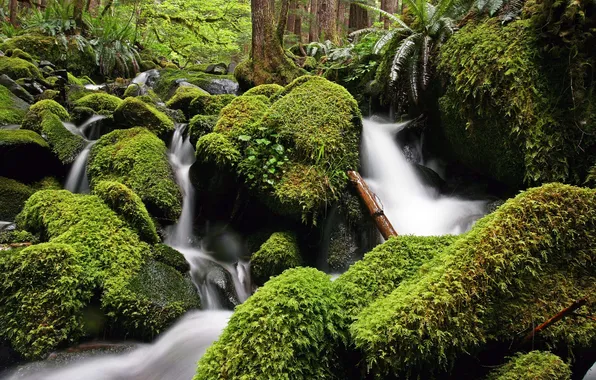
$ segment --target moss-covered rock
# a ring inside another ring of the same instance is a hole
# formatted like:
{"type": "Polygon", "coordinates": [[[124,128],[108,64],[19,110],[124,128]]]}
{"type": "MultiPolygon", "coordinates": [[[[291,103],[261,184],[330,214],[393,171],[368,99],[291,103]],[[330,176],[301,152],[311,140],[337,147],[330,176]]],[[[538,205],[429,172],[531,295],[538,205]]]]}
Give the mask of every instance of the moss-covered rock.
{"type": "Polygon", "coordinates": [[[283,87],[277,84],[263,84],[265,85],[260,85],[252,88],[244,93],[243,96],[255,96],[262,95],[270,98],[277,93],[283,90],[283,87]]]}
{"type": "Polygon", "coordinates": [[[137,232],[140,238],[149,243],[153,244],[159,242],[159,237],[157,234],[156,228],[147,210],[140,197],[136,194],[128,187],[118,182],[106,181],[101,181],[94,186],[93,193],[101,198],[108,206],[125,220],[131,228],[137,232]]]}
{"type": "Polygon", "coordinates": [[[180,273],[185,274],[190,271],[190,265],[186,260],[183,254],[172,248],[164,244],[156,244],[153,248],[153,258],[157,261],[163,263],[172,267],[179,271],[180,273]]]}
{"type": "Polygon", "coordinates": [[[116,109],[114,113],[114,120],[119,128],[123,128],[144,127],[162,138],[164,138],[174,130],[174,122],[167,117],[167,115],[161,112],[151,105],[144,102],[136,98],[128,97],[116,109]]]}
{"type": "MultiPolygon", "coordinates": [[[[550,184],[529,190],[508,201],[495,212],[478,221],[471,231],[454,242],[421,267],[415,277],[403,283],[389,295],[374,302],[360,312],[350,329],[356,347],[362,351],[369,370],[379,377],[389,373],[406,376],[410,374],[428,375],[449,369],[460,355],[472,355],[488,343],[501,343],[508,346],[518,338],[521,329],[531,330],[537,321],[544,321],[579,299],[596,292],[596,270],[592,264],[596,253],[596,190],[556,184],[550,184]]],[[[551,326],[540,334],[537,341],[562,350],[593,346],[596,341],[596,326],[588,319],[574,318],[551,326]]],[[[589,300],[588,308],[594,307],[589,300]]]]}
{"type": "Polygon", "coordinates": [[[4,130],[0,129],[0,176],[8,177],[25,181],[31,181],[38,180],[51,173],[57,170],[59,162],[54,156],[50,149],[49,145],[38,133],[28,130],[4,130]]]}
{"type": "Polygon", "coordinates": [[[296,236],[290,232],[277,232],[272,234],[266,242],[262,244],[259,250],[252,255],[251,260],[251,272],[253,281],[258,285],[263,285],[270,277],[278,275],[287,269],[300,266],[302,261],[296,236]]]}
{"type": "Polygon", "coordinates": [[[114,131],[101,137],[91,150],[87,169],[92,190],[100,181],[114,181],[119,182],[129,187],[140,197],[150,213],[157,217],[172,221],[176,220],[181,211],[181,195],[178,187],[174,180],[172,170],[167,160],[165,144],[153,134],[144,128],[134,128],[114,131]]]}
{"type": "Polygon", "coordinates": [[[237,97],[234,95],[225,94],[221,95],[205,95],[196,97],[190,102],[189,109],[189,115],[191,116],[199,114],[204,115],[218,115],[223,108],[234,100],[237,97]]]}
{"type": "Polygon", "coordinates": [[[30,187],[17,181],[4,177],[0,177],[0,198],[3,202],[0,202],[0,221],[14,221],[16,216],[22,209],[26,201],[31,195],[33,192],[30,187]]]}
{"type": "Polygon", "coordinates": [[[184,81],[199,87],[207,91],[212,81],[224,79],[234,80],[233,76],[229,75],[224,75],[226,76],[207,74],[200,71],[196,71],[173,69],[166,68],[166,69],[160,71],[160,76],[155,86],[155,90],[159,97],[165,100],[169,100],[174,94],[179,82],[184,81]]]}
{"type": "Polygon", "coordinates": [[[176,89],[174,94],[166,103],[166,107],[173,109],[178,109],[182,110],[187,117],[189,116],[189,108],[191,103],[194,98],[201,96],[210,95],[205,91],[199,87],[189,86],[181,86],[176,89]]]}
{"type": "Polygon", "coordinates": [[[0,126],[15,124],[20,124],[29,106],[25,102],[14,95],[4,86],[0,84],[0,126]]]}
{"type": "Polygon", "coordinates": [[[242,96],[235,99],[221,110],[214,132],[225,134],[233,141],[237,141],[238,137],[244,135],[248,136],[255,133],[252,129],[259,127],[254,125],[261,120],[269,108],[270,104],[268,98],[256,95],[247,97],[242,96]]]}
{"type": "Polygon", "coordinates": [[[571,379],[571,371],[568,365],[558,356],[548,352],[537,351],[533,351],[526,354],[518,354],[500,368],[491,372],[486,380],[567,380],[571,379]]]}
{"type": "Polygon", "coordinates": [[[52,350],[73,342],[84,335],[83,310],[87,301],[92,297],[91,284],[83,266],[82,255],[70,245],[57,243],[43,243],[20,250],[10,250],[0,255],[0,271],[5,278],[0,284],[0,337],[7,339],[18,353],[29,359],[37,359],[52,350]]]}
{"type": "Polygon", "coordinates": [[[33,59],[31,55],[18,48],[13,49],[15,50],[10,50],[6,52],[6,55],[11,57],[12,58],[19,58],[33,63],[33,59]]]}
{"type": "Polygon", "coordinates": [[[171,325],[171,323],[190,310],[200,308],[200,300],[195,287],[188,276],[184,277],[175,269],[162,263],[149,260],[127,284],[109,292],[102,300],[103,305],[113,323],[128,336],[140,339],[148,340],[154,337],[171,325]]]}
{"type": "Polygon", "coordinates": [[[48,142],[53,152],[63,164],[69,164],[74,162],[78,155],[85,147],[87,143],[80,135],[76,135],[70,132],[64,125],[59,117],[55,114],[48,112],[43,117],[39,126],[40,132],[48,142]]]}
{"type": "Polygon", "coordinates": [[[212,163],[223,168],[228,167],[234,167],[240,158],[240,153],[234,145],[223,134],[212,132],[200,138],[197,143],[196,148],[196,152],[197,158],[206,163],[212,163]]]}
{"type": "Polygon", "coordinates": [[[0,56],[0,74],[4,74],[14,80],[22,78],[37,78],[41,80],[42,76],[37,67],[30,62],[19,58],[12,58],[4,56],[0,56]]]}
{"type": "Polygon", "coordinates": [[[46,113],[51,113],[57,116],[61,120],[69,121],[69,115],[66,109],[61,105],[55,101],[51,100],[41,100],[30,107],[29,111],[23,121],[22,128],[32,130],[41,134],[41,123],[43,118],[46,113]]]}
{"type": "Polygon", "coordinates": [[[281,275],[270,280],[243,304],[237,307],[228,325],[216,343],[211,346],[200,360],[195,380],[222,378],[239,378],[267,379],[290,378],[321,379],[341,376],[334,371],[337,358],[334,349],[346,339],[334,326],[344,318],[343,312],[336,302],[329,276],[312,268],[288,269],[281,275]]]}
{"type": "Polygon", "coordinates": [[[196,146],[198,140],[203,136],[213,131],[214,128],[218,120],[218,115],[196,115],[189,121],[188,130],[188,134],[192,145],[196,146]]]}
{"type": "Polygon", "coordinates": [[[21,230],[10,230],[8,231],[0,231],[0,244],[26,243],[30,243],[35,244],[39,243],[39,238],[31,233],[27,231],[21,230]]]}
{"type": "Polygon", "coordinates": [[[109,94],[103,93],[92,93],[81,98],[74,102],[75,107],[87,107],[92,109],[97,112],[102,111],[114,111],[120,106],[123,101],[119,98],[115,96],[109,94]]]}

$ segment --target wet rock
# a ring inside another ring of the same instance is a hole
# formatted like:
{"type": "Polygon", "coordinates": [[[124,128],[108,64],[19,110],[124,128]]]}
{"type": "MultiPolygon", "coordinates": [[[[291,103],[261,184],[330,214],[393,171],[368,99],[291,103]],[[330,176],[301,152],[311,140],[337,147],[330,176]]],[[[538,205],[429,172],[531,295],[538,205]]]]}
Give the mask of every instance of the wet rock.
{"type": "Polygon", "coordinates": [[[418,164],[414,164],[413,166],[418,176],[426,186],[432,188],[437,189],[437,191],[441,191],[445,188],[446,184],[444,180],[433,170],[423,165],[418,164]]]}
{"type": "Polygon", "coordinates": [[[212,64],[208,66],[207,67],[205,71],[206,73],[220,75],[224,75],[228,73],[228,69],[225,63],[219,63],[217,64],[212,64]]]}
{"type": "Polygon", "coordinates": [[[230,79],[213,79],[207,85],[203,85],[203,89],[210,93],[211,95],[232,94],[237,94],[239,87],[238,83],[230,79]]]}
{"type": "Polygon", "coordinates": [[[33,95],[33,96],[40,95],[47,89],[43,86],[34,79],[32,78],[25,78],[20,81],[21,86],[29,93],[33,95]]]}
{"type": "Polygon", "coordinates": [[[16,96],[30,104],[34,102],[34,97],[21,86],[5,74],[1,74],[0,77],[0,85],[4,86],[8,89],[16,96]]]}
{"type": "MultiPolygon", "coordinates": [[[[204,260],[205,261],[201,264],[204,269],[204,276],[199,283],[204,283],[208,289],[214,291],[221,306],[227,309],[233,309],[241,303],[236,292],[231,274],[224,268],[220,265],[212,261],[204,260]]],[[[195,273],[193,273],[193,277],[195,277],[195,273]]]]}
{"type": "Polygon", "coordinates": [[[236,67],[238,63],[235,62],[231,62],[229,66],[228,67],[228,74],[233,74],[236,67]]]}
{"type": "Polygon", "coordinates": [[[39,63],[38,67],[42,69],[48,67],[55,71],[56,67],[53,63],[52,63],[46,60],[41,60],[39,63]]]}

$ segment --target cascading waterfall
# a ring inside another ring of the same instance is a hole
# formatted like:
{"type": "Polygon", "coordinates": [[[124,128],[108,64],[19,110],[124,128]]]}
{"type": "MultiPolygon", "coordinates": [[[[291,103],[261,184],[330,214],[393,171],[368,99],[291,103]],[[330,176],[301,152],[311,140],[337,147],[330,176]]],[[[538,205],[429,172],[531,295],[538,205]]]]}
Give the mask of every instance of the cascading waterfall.
{"type": "Polygon", "coordinates": [[[436,189],[428,187],[420,180],[414,168],[406,159],[395,140],[395,135],[408,123],[384,124],[366,118],[363,122],[362,151],[362,166],[366,176],[365,180],[381,201],[385,213],[399,234],[430,235],[457,234],[464,232],[470,228],[475,221],[486,213],[486,202],[465,200],[439,195],[436,189]]]}

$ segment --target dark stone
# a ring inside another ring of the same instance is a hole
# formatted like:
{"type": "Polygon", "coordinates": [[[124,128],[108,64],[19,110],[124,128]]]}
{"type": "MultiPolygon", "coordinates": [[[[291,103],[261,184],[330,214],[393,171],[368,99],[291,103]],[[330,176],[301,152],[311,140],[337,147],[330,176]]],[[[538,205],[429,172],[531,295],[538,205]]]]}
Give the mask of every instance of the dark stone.
{"type": "MultiPolygon", "coordinates": [[[[202,267],[204,272],[204,278],[198,283],[204,283],[208,289],[213,290],[216,294],[221,307],[232,310],[241,303],[236,292],[231,274],[224,268],[220,265],[212,261],[207,260],[203,260],[202,267]]],[[[193,278],[195,275],[193,272],[193,278]]]]}
{"type": "Polygon", "coordinates": [[[58,159],[52,153],[48,146],[42,146],[34,142],[11,143],[7,143],[0,141],[0,176],[14,179],[26,183],[36,181],[48,176],[60,176],[64,175],[64,168],[58,159]]]}
{"type": "Polygon", "coordinates": [[[50,62],[46,60],[41,60],[39,63],[38,67],[41,69],[48,67],[55,71],[56,67],[56,66],[50,62]]]}
{"type": "Polygon", "coordinates": [[[231,62],[229,66],[228,67],[228,74],[233,74],[236,67],[238,63],[235,62],[231,62]]]}
{"type": "Polygon", "coordinates": [[[210,81],[207,85],[203,86],[203,89],[212,95],[229,94],[237,94],[239,89],[238,83],[232,80],[228,79],[215,79],[210,81]]]}
{"type": "Polygon", "coordinates": [[[413,165],[418,176],[425,185],[432,188],[437,189],[437,191],[442,191],[445,189],[446,185],[445,181],[433,170],[425,166],[418,164],[413,165]]]}
{"type": "Polygon", "coordinates": [[[228,68],[226,64],[222,63],[217,63],[219,64],[212,64],[207,67],[205,71],[206,73],[218,75],[224,75],[228,72],[228,68]]]}
{"type": "Polygon", "coordinates": [[[47,88],[39,83],[34,79],[30,78],[25,78],[27,79],[24,79],[21,85],[25,90],[34,96],[39,95],[41,95],[47,88]]]}
{"type": "Polygon", "coordinates": [[[26,90],[5,74],[1,74],[0,77],[0,85],[3,85],[5,87],[15,95],[24,101],[30,104],[34,103],[34,97],[26,90]]]}

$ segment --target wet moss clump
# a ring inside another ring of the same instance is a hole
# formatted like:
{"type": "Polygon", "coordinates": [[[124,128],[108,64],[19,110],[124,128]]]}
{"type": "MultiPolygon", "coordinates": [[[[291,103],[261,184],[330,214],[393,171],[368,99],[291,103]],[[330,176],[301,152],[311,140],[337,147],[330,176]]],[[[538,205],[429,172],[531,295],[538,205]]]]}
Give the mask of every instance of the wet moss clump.
{"type": "Polygon", "coordinates": [[[329,276],[312,268],[295,268],[271,279],[244,303],[236,308],[226,328],[217,342],[210,347],[199,362],[196,380],[223,378],[245,378],[262,379],[295,378],[315,379],[340,377],[334,370],[337,362],[336,347],[344,342],[345,336],[334,327],[343,320],[344,314],[336,301],[329,276]]]}
{"type": "Polygon", "coordinates": [[[113,181],[121,183],[128,187],[141,198],[150,214],[169,221],[175,221],[181,211],[182,198],[166,156],[166,146],[159,138],[144,128],[134,128],[125,130],[116,130],[101,137],[91,150],[87,169],[92,190],[102,181],[113,181]]]}
{"type": "Polygon", "coordinates": [[[252,88],[244,93],[243,96],[255,96],[262,95],[270,98],[277,93],[284,89],[283,87],[277,84],[263,84],[265,85],[260,85],[252,88]]]}
{"type": "Polygon", "coordinates": [[[498,369],[491,372],[486,380],[570,380],[572,373],[568,365],[558,356],[549,352],[537,351],[532,351],[526,354],[518,354],[512,358],[504,365],[498,369]]]}
{"type": "Polygon", "coordinates": [[[128,187],[118,182],[106,181],[101,181],[93,188],[93,193],[101,198],[108,206],[125,220],[132,229],[136,231],[141,239],[152,244],[156,243],[160,240],[157,234],[156,228],[147,210],[140,197],[136,194],[128,187]]]}
{"type": "Polygon", "coordinates": [[[240,153],[234,145],[222,134],[213,132],[203,136],[198,141],[196,147],[196,154],[198,159],[205,163],[212,163],[222,168],[230,167],[234,167],[240,158],[240,153]]]}
{"type": "Polygon", "coordinates": [[[90,279],[85,272],[81,254],[69,244],[53,243],[44,243],[17,250],[13,249],[0,254],[0,271],[5,278],[0,284],[0,337],[7,339],[16,351],[28,359],[39,359],[52,350],[74,342],[84,335],[83,310],[92,295],[90,279]]]}
{"type": "Polygon", "coordinates": [[[0,126],[5,125],[20,124],[27,111],[28,105],[23,101],[17,97],[12,94],[7,88],[0,84],[0,126]]]}
{"type": "Polygon", "coordinates": [[[218,115],[195,115],[190,121],[188,127],[188,134],[192,145],[196,146],[198,140],[203,136],[213,131],[214,128],[218,120],[218,115]]]}
{"type": "Polygon", "coordinates": [[[222,94],[224,95],[204,95],[196,97],[192,100],[189,106],[189,116],[199,115],[218,115],[223,108],[234,100],[237,97],[234,95],[222,94]]]}
{"type": "Polygon", "coordinates": [[[161,138],[166,138],[168,134],[174,131],[174,122],[168,118],[168,116],[151,105],[144,102],[136,98],[129,97],[122,102],[114,112],[113,116],[118,128],[125,128],[144,127],[146,128],[161,138]]]}
{"type": "Polygon", "coordinates": [[[46,113],[51,113],[57,116],[60,120],[69,121],[69,116],[68,111],[61,105],[55,101],[47,99],[49,100],[42,100],[31,106],[23,122],[22,127],[24,129],[29,129],[41,133],[40,125],[43,118],[46,113]]]}
{"type": "Polygon", "coordinates": [[[270,104],[267,97],[260,95],[255,96],[243,96],[233,99],[231,103],[226,106],[220,111],[219,118],[213,132],[225,134],[233,141],[238,141],[239,136],[254,134],[251,129],[257,122],[261,120],[269,108],[270,104]]]}
{"type": "Polygon", "coordinates": [[[104,111],[108,111],[112,112],[116,110],[121,104],[123,102],[122,99],[112,95],[104,93],[93,93],[85,96],[75,101],[74,105],[77,107],[86,107],[91,109],[97,112],[104,111]]]}
{"type": "Polygon", "coordinates": [[[290,232],[277,232],[272,234],[266,242],[262,244],[259,250],[252,255],[251,260],[251,273],[253,281],[258,285],[262,285],[268,281],[270,277],[278,275],[287,269],[297,267],[301,265],[302,261],[296,236],[290,232]]]}
{"type": "Polygon", "coordinates": [[[32,195],[33,191],[30,187],[15,180],[3,177],[0,177],[0,199],[2,200],[0,203],[0,221],[14,221],[16,216],[21,210],[28,198],[32,195]]]}
{"type": "Polygon", "coordinates": [[[188,86],[179,86],[176,90],[173,96],[167,101],[166,106],[172,109],[178,109],[182,110],[187,117],[189,116],[189,110],[192,100],[200,96],[205,96],[210,94],[200,88],[196,87],[188,86]]]}
{"type": "Polygon", "coordinates": [[[208,88],[211,81],[219,79],[227,79],[234,80],[233,75],[214,75],[205,73],[200,71],[182,70],[175,68],[167,68],[160,71],[160,76],[155,86],[155,91],[161,99],[168,100],[174,93],[174,89],[177,85],[177,81],[183,80],[194,85],[204,89],[208,88]]]}
{"type": "Polygon", "coordinates": [[[37,67],[30,62],[19,58],[12,58],[4,56],[0,56],[0,74],[4,74],[14,80],[22,78],[30,78],[41,79],[43,78],[37,67]]]}
{"type": "MultiPolygon", "coordinates": [[[[349,330],[357,348],[363,352],[367,368],[376,376],[423,374],[430,375],[449,370],[460,355],[472,355],[489,343],[509,344],[519,339],[520,331],[530,331],[537,321],[545,321],[574,302],[596,292],[596,271],[592,263],[596,258],[596,190],[558,184],[551,184],[529,190],[508,201],[495,212],[478,221],[471,231],[458,239],[424,265],[412,279],[401,284],[389,295],[374,302],[360,312],[349,330]]],[[[572,318],[551,326],[540,334],[538,343],[557,349],[570,350],[592,346],[596,340],[596,327],[590,319],[572,318]]],[[[592,299],[586,307],[590,311],[593,307],[592,299]]]]}
{"type": "Polygon", "coordinates": [[[185,274],[190,271],[190,265],[186,260],[183,254],[172,248],[164,244],[157,244],[153,246],[153,258],[157,261],[163,263],[172,267],[179,271],[180,273],[185,274]]]}

